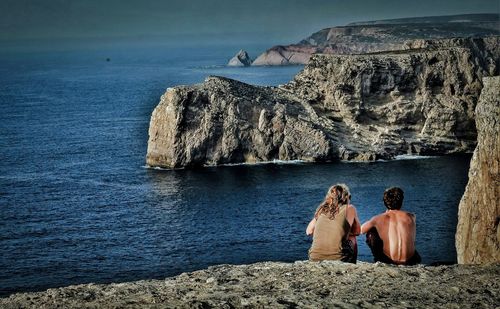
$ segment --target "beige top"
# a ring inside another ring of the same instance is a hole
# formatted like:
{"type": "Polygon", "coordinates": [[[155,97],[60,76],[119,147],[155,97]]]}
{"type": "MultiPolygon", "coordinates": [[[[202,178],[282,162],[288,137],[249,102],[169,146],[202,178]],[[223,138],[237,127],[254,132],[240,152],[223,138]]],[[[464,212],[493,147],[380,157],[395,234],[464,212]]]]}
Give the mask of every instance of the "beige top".
{"type": "Polygon", "coordinates": [[[313,261],[326,260],[342,260],[342,242],[348,238],[350,230],[350,225],[347,220],[346,213],[347,206],[341,206],[333,220],[329,219],[327,215],[321,213],[317,219],[314,231],[312,244],[309,253],[309,259],[313,261]]]}

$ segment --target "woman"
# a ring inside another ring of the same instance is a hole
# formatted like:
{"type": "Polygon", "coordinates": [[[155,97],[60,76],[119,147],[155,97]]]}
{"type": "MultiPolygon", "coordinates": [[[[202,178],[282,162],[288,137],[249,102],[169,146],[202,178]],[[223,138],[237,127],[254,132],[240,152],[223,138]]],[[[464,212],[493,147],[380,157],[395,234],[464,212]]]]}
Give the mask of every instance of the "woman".
{"type": "Polygon", "coordinates": [[[317,209],[313,218],[306,229],[306,235],[313,235],[313,242],[309,252],[309,257],[311,261],[330,260],[340,260],[345,262],[356,263],[357,255],[357,245],[356,236],[360,234],[360,225],[356,210],[354,206],[349,204],[351,196],[347,186],[343,184],[338,184],[331,187],[328,191],[324,200],[317,209]]]}

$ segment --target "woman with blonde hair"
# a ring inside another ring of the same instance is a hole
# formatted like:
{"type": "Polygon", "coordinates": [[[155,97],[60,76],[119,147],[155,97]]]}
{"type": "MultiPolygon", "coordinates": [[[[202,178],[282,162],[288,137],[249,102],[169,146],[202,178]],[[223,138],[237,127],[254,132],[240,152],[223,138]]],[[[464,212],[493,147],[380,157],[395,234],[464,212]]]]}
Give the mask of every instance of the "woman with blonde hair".
{"type": "Polygon", "coordinates": [[[306,235],[313,235],[313,242],[309,251],[309,259],[313,261],[328,260],[340,260],[345,262],[356,263],[357,255],[357,247],[356,236],[360,234],[360,225],[356,210],[354,206],[350,204],[350,200],[351,196],[348,187],[344,184],[337,184],[329,188],[324,200],[319,206],[316,211],[306,230],[306,235]]]}

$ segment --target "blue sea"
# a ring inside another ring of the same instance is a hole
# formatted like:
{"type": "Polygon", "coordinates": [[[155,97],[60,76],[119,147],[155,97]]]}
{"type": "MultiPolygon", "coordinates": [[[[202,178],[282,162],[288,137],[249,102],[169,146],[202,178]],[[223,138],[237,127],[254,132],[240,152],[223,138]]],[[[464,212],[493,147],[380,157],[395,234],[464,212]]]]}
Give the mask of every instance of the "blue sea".
{"type": "MultiPolygon", "coordinates": [[[[362,222],[383,211],[382,194],[385,187],[397,185],[405,190],[404,209],[417,214],[417,247],[425,263],[456,260],[454,241],[458,204],[465,187],[470,156],[442,157],[369,163],[306,164],[302,163],[229,166],[191,170],[158,170],[145,168],[145,160],[150,116],[160,97],[168,87],[202,82],[208,75],[220,75],[259,85],[276,85],[286,83],[303,67],[298,66],[278,67],[227,68],[223,65],[239,50],[239,46],[173,47],[165,46],[108,47],[49,52],[0,53],[0,295],[90,282],[103,283],[167,277],[217,264],[243,264],[261,261],[293,261],[306,259],[311,239],[305,235],[305,228],[330,185],[339,182],[348,183],[362,222]]],[[[359,260],[372,261],[369,250],[360,236],[359,260]]],[[[253,56],[264,49],[253,47],[253,56]]]]}

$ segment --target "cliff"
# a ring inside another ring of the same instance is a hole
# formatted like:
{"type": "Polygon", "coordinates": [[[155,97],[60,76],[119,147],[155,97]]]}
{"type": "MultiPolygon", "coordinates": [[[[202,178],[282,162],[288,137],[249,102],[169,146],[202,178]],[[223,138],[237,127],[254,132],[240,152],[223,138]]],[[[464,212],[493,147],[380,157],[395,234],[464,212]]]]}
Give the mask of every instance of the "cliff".
{"type": "Polygon", "coordinates": [[[353,23],[343,26],[322,29],[296,44],[272,47],[256,58],[252,65],[277,65],[306,64],[311,56],[318,53],[331,54],[357,54],[406,49],[409,42],[420,39],[436,39],[470,37],[483,37],[500,35],[499,14],[469,14],[467,15],[459,15],[411,18],[353,23]]]}
{"type": "Polygon", "coordinates": [[[307,105],[303,105],[291,94],[285,91],[269,87],[260,87],[248,85],[234,80],[218,77],[209,77],[201,85],[176,87],[170,89],[163,95],[159,104],[153,112],[150,125],[147,159],[147,165],[174,168],[188,166],[213,165],[231,163],[269,161],[274,159],[289,160],[300,159],[312,161],[328,160],[332,157],[333,146],[323,132],[312,122],[310,112],[307,105]]]}
{"type": "Polygon", "coordinates": [[[221,77],[210,77],[203,84],[170,88],[162,97],[151,118],[146,161],[148,165],[170,168],[279,160],[329,161],[334,160],[363,160],[390,159],[399,154],[414,154],[431,155],[470,152],[474,149],[476,138],[474,111],[482,86],[482,77],[499,74],[500,66],[499,37],[432,41],[418,41],[408,50],[365,55],[315,55],[304,69],[289,84],[279,87],[257,87],[221,77]]]}
{"type": "Polygon", "coordinates": [[[5,308],[135,308],[139,307],[198,308],[322,308],[328,307],[349,308],[424,308],[435,307],[458,308],[493,308],[500,303],[500,284],[497,279],[500,275],[500,266],[480,266],[398,267],[379,264],[360,263],[356,265],[337,262],[326,261],[321,263],[307,262],[297,262],[293,264],[268,262],[249,265],[222,265],[161,280],[151,280],[103,285],[99,284],[87,284],[47,290],[43,292],[15,294],[0,300],[0,307],[5,308]]]}
{"type": "Polygon", "coordinates": [[[499,263],[500,257],[500,159],[500,76],[483,79],[484,86],[476,110],[476,124],[478,132],[478,142],[472,159],[469,174],[469,181],[459,206],[458,223],[456,237],[457,257],[459,263],[468,264],[499,263]]]}

